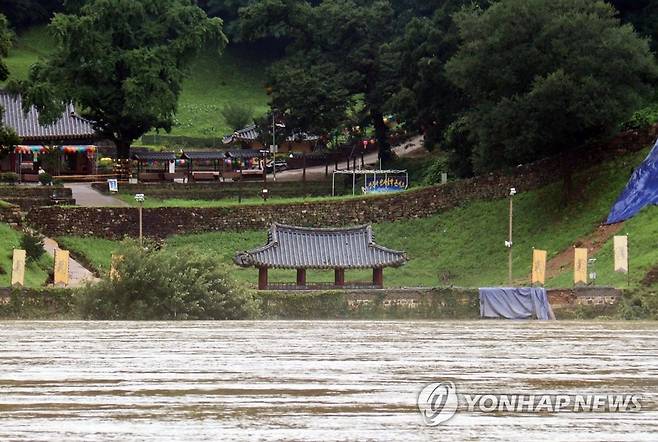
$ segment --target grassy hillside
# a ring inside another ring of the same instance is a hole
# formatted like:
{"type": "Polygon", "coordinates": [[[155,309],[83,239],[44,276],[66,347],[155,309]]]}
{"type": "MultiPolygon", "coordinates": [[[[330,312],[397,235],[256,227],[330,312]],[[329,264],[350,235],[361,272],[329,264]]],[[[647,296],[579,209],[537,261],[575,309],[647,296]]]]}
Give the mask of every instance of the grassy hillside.
{"type": "MultiPolygon", "coordinates": [[[[0,287],[6,287],[10,285],[11,279],[13,249],[19,247],[21,234],[6,224],[0,222],[0,287]]],[[[52,259],[45,255],[37,263],[29,263],[26,268],[25,279],[25,285],[29,287],[38,287],[44,284],[48,277],[48,270],[52,265],[52,259]]]]}
{"type": "MultiPolygon", "coordinates": [[[[507,251],[503,244],[507,234],[508,204],[506,200],[473,202],[430,218],[378,224],[374,226],[377,241],[386,246],[407,251],[411,260],[404,268],[385,270],[385,282],[387,286],[434,286],[439,285],[476,286],[506,284],[507,266],[507,251]]],[[[640,163],[646,154],[646,149],[591,168],[575,176],[575,186],[578,190],[575,201],[565,207],[562,203],[560,182],[535,191],[525,192],[521,189],[515,200],[514,275],[519,284],[528,283],[533,247],[547,249],[550,258],[571,247],[581,238],[594,231],[605,218],[612,204],[625,185],[633,167],[640,163]]],[[[235,251],[248,249],[266,243],[266,234],[262,231],[247,231],[236,233],[211,233],[171,237],[167,243],[167,247],[188,247],[214,254],[220,262],[233,267],[236,279],[252,284],[256,281],[256,270],[236,268],[231,262],[235,251]]],[[[655,238],[658,231],[658,208],[651,207],[625,225],[621,232],[630,233],[631,261],[631,284],[636,287],[651,268],[658,263],[658,250],[655,246],[655,238]]],[[[86,238],[62,238],[62,243],[80,254],[85,254],[92,263],[107,269],[112,251],[118,249],[118,244],[111,241],[86,238]]],[[[606,244],[598,254],[599,283],[621,286],[626,286],[626,276],[614,274],[612,268],[611,244],[606,244]]],[[[568,270],[548,282],[550,287],[570,287],[573,274],[568,270]]],[[[294,271],[275,271],[270,275],[273,281],[294,281],[294,271]]],[[[308,279],[312,281],[331,281],[332,272],[309,272],[308,279]]],[[[359,272],[348,272],[347,277],[352,280],[368,280],[371,272],[359,272]]]]}
{"type": "MultiPolygon", "coordinates": [[[[272,60],[267,54],[260,54],[241,47],[230,47],[220,56],[213,50],[207,50],[191,63],[189,77],[185,80],[179,102],[179,108],[176,118],[176,124],[170,136],[215,137],[219,138],[232,131],[223,120],[220,111],[224,104],[231,102],[237,102],[254,108],[256,115],[263,115],[267,109],[267,96],[264,89],[265,71],[272,60]]],[[[28,76],[30,65],[53,50],[52,40],[45,27],[35,27],[19,35],[6,60],[11,76],[22,79],[28,76]]]]}

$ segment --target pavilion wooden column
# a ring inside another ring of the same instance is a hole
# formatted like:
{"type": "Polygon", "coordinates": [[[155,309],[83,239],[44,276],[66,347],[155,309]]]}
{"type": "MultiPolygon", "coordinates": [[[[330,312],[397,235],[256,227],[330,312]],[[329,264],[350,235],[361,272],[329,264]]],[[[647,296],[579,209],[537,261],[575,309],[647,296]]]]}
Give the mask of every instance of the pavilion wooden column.
{"type": "Polygon", "coordinates": [[[299,286],[306,286],[306,269],[302,268],[298,269],[297,270],[296,285],[299,286]]]}
{"type": "Polygon", "coordinates": [[[377,287],[383,287],[383,268],[373,268],[373,285],[377,287]]]}
{"type": "Polygon", "coordinates": [[[341,268],[336,268],[335,271],[335,286],[341,287],[345,285],[345,270],[341,268]]]}
{"type": "Polygon", "coordinates": [[[268,268],[266,267],[259,267],[259,273],[258,288],[259,290],[263,290],[267,289],[268,283],[268,268]]]}

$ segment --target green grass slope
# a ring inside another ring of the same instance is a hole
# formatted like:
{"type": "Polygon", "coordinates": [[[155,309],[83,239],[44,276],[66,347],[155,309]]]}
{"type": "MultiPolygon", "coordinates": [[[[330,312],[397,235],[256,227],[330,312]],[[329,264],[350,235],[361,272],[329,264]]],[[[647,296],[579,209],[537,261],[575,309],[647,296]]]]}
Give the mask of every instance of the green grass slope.
{"type": "MultiPolygon", "coordinates": [[[[240,103],[254,108],[256,117],[266,113],[268,100],[264,87],[266,69],[273,60],[266,54],[261,54],[242,47],[230,46],[221,56],[213,49],[204,50],[191,64],[189,76],[184,82],[179,102],[175,125],[171,133],[161,135],[213,138],[220,140],[222,136],[232,132],[225,122],[220,112],[225,103],[240,103]]],[[[27,78],[30,66],[53,50],[53,40],[45,27],[35,27],[20,34],[17,39],[6,60],[11,76],[20,79],[27,78]]],[[[159,140],[164,143],[165,138],[159,140]]]]}
{"type": "MultiPolygon", "coordinates": [[[[8,287],[11,282],[12,261],[13,249],[19,248],[21,234],[6,224],[0,222],[0,287],[8,287]]],[[[48,269],[52,267],[52,259],[46,255],[43,255],[38,262],[31,262],[26,266],[25,279],[25,285],[28,287],[38,287],[44,285],[48,277],[48,269]]]]}
{"type": "MultiPolygon", "coordinates": [[[[472,202],[429,218],[374,224],[376,241],[384,246],[407,251],[411,261],[399,269],[386,269],[385,284],[390,287],[451,285],[472,287],[507,284],[507,249],[503,246],[507,236],[508,200],[472,202]]],[[[528,282],[533,247],[547,250],[550,259],[596,229],[605,218],[612,204],[625,185],[633,168],[639,164],[646,154],[646,149],[593,167],[577,174],[574,179],[577,193],[573,202],[565,207],[562,203],[561,183],[555,183],[538,190],[524,192],[522,188],[515,198],[514,275],[518,283],[528,282]]],[[[253,285],[257,279],[256,269],[240,269],[232,263],[233,253],[265,244],[266,231],[244,231],[174,236],[167,241],[167,247],[188,247],[214,254],[218,262],[231,266],[236,279],[253,285]]],[[[658,208],[651,207],[627,223],[622,232],[630,233],[631,261],[631,285],[638,285],[648,270],[658,263],[658,250],[656,243],[658,208]]],[[[107,270],[111,252],[120,248],[116,242],[87,238],[61,238],[63,243],[79,254],[86,255],[92,263],[107,270]]],[[[610,243],[597,254],[599,282],[622,287],[626,285],[626,276],[613,273],[610,243]]],[[[548,287],[571,287],[572,274],[569,270],[548,282],[548,287]]],[[[294,281],[294,271],[274,270],[269,278],[273,281],[294,281]]],[[[331,281],[334,276],[331,272],[309,271],[309,281],[331,281]]],[[[354,271],[347,274],[348,280],[366,281],[371,277],[370,271],[354,271]]]]}

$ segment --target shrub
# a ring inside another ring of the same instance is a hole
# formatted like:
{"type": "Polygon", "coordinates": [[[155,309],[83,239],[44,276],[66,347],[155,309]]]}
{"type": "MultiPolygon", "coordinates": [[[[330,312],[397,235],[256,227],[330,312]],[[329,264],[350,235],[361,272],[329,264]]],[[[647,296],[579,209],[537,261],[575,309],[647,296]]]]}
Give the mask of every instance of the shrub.
{"type": "Polygon", "coordinates": [[[231,127],[234,130],[239,130],[252,123],[253,121],[254,108],[238,103],[228,103],[222,108],[221,113],[227,125],[231,127]]]}
{"type": "Polygon", "coordinates": [[[20,245],[21,249],[25,250],[28,261],[38,261],[45,252],[43,240],[43,236],[42,236],[35,232],[29,231],[25,231],[22,236],[20,241],[20,245]]]}
{"type": "Polygon", "coordinates": [[[39,182],[43,185],[50,185],[53,183],[53,179],[51,175],[46,172],[39,174],[39,182]]]}
{"type": "Polygon", "coordinates": [[[117,260],[111,276],[94,285],[82,289],[81,309],[85,317],[96,319],[165,320],[178,319],[244,319],[256,316],[258,310],[254,295],[230,279],[228,270],[218,264],[214,257],[191,250],[157,250],[151,246],[144,250],[132,242],[126,242],[121,248],[122,252],[121,259],[117,260]]]}
{"type": "Polygon", "coordinates": [[[635,319],[654,320],[658,319],[658,295],[655,290],[648,288],[641,288],[632,290],[625,292],[619,304],[619,316],[623,319],[630,320],[635,319]]]}
{"type": "Polygon", "coordinates": [[[13,172],[6,172],[4,173],[0,173],[0,182],[9,183],[14,183],[18,182],[18,174],[17,174],[13,172]]]}

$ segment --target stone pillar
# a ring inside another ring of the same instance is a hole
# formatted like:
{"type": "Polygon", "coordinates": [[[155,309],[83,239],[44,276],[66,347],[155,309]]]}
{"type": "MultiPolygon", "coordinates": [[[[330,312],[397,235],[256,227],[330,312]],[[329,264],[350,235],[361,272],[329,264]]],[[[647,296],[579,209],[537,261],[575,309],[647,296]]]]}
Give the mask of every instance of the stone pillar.
{"type": "Polygon", "coordinates": [[[296,284],[298,286],[306,286],[306,269],[300,268],[302,269],[297,269],[297,273],[296,284]]]}
{"type": "Polygon", "coordinates": [[[261,267],[260,266],[259,271],[258,289],[263,290],[267,289],[268,283],[268,268],[266,267],[261,267]]]}
{"type": "Polygon", "coordinates": [[[383,268],[373,268],[373,285],[377,287],[382,288],[383,286],[383,268]]]}
{"type": "Polygon", "coordinates": [[[336,270],[335,268],[335,285],[339,287],[341,287],[345,285],[345,270],[341,268],[337,268],[336,270]]]}

